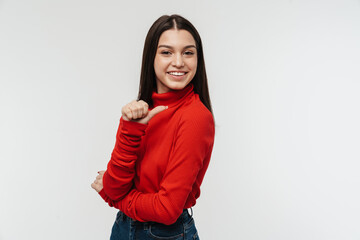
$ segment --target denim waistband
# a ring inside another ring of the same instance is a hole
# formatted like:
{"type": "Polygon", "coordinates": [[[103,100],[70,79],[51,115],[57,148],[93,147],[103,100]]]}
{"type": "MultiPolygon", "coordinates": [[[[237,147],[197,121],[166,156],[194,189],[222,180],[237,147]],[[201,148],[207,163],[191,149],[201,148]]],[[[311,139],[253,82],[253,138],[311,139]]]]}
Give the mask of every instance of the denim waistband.
{"type": "MultiPolygon", "coordinates": [[[[118,220],[127,221],[131,222],[131,224],[135,225],[147,225],[155,223],[156,222],[141,222],[133,219],[129,217],[125,214],[119,210],[117,218],[118,220]]],[[[176,224],[182,222],[187,222],[192,216],[192,210],[190,207],[191,213],[191,215],[189,214],[188,209],[184,209],[182,213],[174,224],[176,224]]]]}

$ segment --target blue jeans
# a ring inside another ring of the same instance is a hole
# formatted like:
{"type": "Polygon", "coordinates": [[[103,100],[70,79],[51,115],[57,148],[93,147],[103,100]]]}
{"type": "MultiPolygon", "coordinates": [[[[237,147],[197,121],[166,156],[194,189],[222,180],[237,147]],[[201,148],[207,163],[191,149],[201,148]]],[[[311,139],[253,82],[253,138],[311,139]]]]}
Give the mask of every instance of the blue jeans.
{"type": "Polygon", "coordinates": [[[153,239],[164,240],[200,240],[195,226],[194,219],[190,215],[186,208],[181,215],[174,224],[170,225],[166,225],[154,222],[142,222],[136,221],[128,217],[120,211],[117,214],[115,222],[113,226],[111,235],[110,240],[139,240],[148,239],[155,240],[153,239]]]}

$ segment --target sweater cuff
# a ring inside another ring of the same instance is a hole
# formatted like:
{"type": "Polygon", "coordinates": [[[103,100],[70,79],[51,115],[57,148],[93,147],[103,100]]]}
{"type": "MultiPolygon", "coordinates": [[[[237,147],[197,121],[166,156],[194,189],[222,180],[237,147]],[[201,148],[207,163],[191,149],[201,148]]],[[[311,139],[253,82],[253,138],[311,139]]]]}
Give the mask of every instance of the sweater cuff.
{"type": "Polygon", "coordinates": [[[137,123],[139,122],[128,121],[124,120],[121,116],[120,123],[124,132],[126,132],[127,135],[136,136],[143,136],[145,133],[146,127],[147,129],[147,124],[137,123]]]}
{"type": "Polygon", "coordinates": [[[99,192],[97,193],[106,201],[107,201],[107,197],[108,198],[104,190],[104,188],[99,192]]]}

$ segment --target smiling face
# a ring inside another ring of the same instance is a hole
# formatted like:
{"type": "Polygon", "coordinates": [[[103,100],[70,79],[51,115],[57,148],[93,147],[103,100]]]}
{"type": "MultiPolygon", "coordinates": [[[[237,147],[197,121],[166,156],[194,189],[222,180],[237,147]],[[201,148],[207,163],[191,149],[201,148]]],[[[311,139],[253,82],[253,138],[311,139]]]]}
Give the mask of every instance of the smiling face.
{"type": "Polygon", "coordinates": [[[160,36],[154,62],[154,68],[156,76],[157,92],[160,93],[165,93],[174,90],[180,90],[186,87],[191,81],[195,75],[197,67],[197,53],[195,41],[191,34],[185,30],[170,29],[163,32],[160,36]]]}

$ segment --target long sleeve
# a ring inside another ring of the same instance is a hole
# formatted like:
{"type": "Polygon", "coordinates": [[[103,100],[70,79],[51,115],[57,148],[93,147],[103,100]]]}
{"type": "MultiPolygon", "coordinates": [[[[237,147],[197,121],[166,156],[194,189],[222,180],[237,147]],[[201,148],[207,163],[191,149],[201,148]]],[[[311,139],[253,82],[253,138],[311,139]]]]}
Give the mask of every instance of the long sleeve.
{"type": "Polygon", "coordinates": [[[108,197],[113,200],[118,200],[122,198],[129,192],[133,185],[133,180],[135,173],[135,163],[137,159],[137,152],[140,146],[141,138],[145,133],[147,125],[129,121],[126,121],[121,118],[118,130],[116,136],[116,141],[114,149],[112,153],[111,158],[107,166],[107,170],[104,174],[103,179],[103,187],[102,198],[105,193],[108,197]]]}
{"type": "Polygon", "coordinates": [[[133,188],[124,198],[117,202],[108,203],[118,208],[131,218],[141,221],[153,221],[166,224],[172,224],[179,216],[183,210],[190,194],[195,194],[190,197],[195,205],[196,198],[200,195],[200,186],[209,163],[214,140],[214,122],[211,114],[200,114],[198,118],[199,113],[191,112],[188,114],[184,114],[179,124],[174,144],[173,150],[169,158],[168,165],[161,181],[159,191],[154,193],[143,193],[133,188]]]}
{"type": "Polygon", "coordinates": [[[128,216],[138,221],[146,222],[148,221],[166,224],[171,224],[175,222],[185,208],[190,208],[196,204],[196,200],[200,195],[200,187],[209,164],[213,146],[215,130],[213,117],[210,111],[204,106],[199,97],[193,90],[194,85],[190,84],[182,90],[163,93],[153,92],[152,97],[154,106],[168,106],[168,109],[153,117],[146,126],[133,123],[122,123],[120,127],[113,155],[103,178],[104,189],[98,193],[110,206],[119,209],[128,216]]]}

